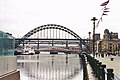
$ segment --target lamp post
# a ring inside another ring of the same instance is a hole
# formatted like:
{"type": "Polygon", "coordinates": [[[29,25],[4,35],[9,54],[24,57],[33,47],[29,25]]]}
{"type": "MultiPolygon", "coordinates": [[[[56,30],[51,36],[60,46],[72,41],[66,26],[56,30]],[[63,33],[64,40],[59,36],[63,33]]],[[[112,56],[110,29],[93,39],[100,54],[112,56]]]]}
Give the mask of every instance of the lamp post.
{"type": "Polygon", "coordinates": [[[89,55],[91,52],[91,32],[88,32],[89,36],[89,55]]]}
{"type": "Polygon", "coordinates": [[[94,17],[90,20],[93,21],[93,57],[95,57],[95,21],[97,20],[96,17],[94,17]]]}

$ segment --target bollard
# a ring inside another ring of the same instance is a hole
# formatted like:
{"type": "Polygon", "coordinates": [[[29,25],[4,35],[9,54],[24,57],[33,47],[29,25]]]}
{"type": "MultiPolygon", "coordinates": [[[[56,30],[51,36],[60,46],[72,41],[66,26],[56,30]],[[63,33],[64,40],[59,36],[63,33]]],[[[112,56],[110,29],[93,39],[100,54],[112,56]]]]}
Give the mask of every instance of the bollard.
{"type": "Polygon", "coordinates": [[[113,69],[107,69],[107,80],[114,80],[114,76],[113,69]]]}
{"type": "Polygon", "coordinates": [[[105,71],[106,65],[101,65],[101,80],[105,80],[105,71]]]}
{"type": "Polygon", "coordinates": [[[112,62],[114,58],[110,58],[111,60],[112,62]]]}

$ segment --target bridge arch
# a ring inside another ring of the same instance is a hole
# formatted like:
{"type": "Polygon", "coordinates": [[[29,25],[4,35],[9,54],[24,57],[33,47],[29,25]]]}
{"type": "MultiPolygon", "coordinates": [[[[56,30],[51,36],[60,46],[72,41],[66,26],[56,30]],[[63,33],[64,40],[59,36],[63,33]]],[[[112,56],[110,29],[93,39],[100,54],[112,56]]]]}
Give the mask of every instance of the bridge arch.
{"type": "Polygon", "coordinates": [[[51,43],[53,47],[54,44],[66,44],[67,47],[67,44],[75,44],[73,43],[80,45],[78,46],[82,48],[82,45],[86,46],[87,47],[88,47],[85,40],[84,40],[77,34],[71,30],[66,27],[60,25],[54,24],[47,24],[45,25],[44,25],[37,27],[30,31],[21,38],[20,39],[16,39],[16,47],[21,44],[23,44],[24,47],[24,44],[28,44],[30,42],[34,44],[37,44],[38,47],[40,42],[40,44],[44,43],[47,44],[51,43]],[[72,40],[70,39],[75,40],[75,42],[73,41],[66,41],[68,40],[72,40]],[[62,40],[58,42],[57,41],[57,40],[62,40]],[[72,39],[71,37],[72,35],[72,39]],[[56,39],[56,43],[55,41],[56,39]],[[63,40],[65,41],[62,41],[63,40]]]}
{"type": "MultiPolygon", "coordinates": [[[[33,29],[33,30],[30,31],[21,38],[27,38],[40,31],[42,31],[50,29],[51,30],[52,29],[56,29],[57,31],[57,29],[65,32],[72,35],[73,36],[75,37],[73,38],[80,39],[78,40],[83,39],[76,34],[76,33],[69,29],[63,26],[55,24],[46,24],[48,25],[43,25],[33,29]]],[[[60,38],[61,33],[57,34],[60,36],[58,37],[56,38],[60,38]]],[[[49,34],[49,35],[51,34],[47,33],[45,34],[49,34]]],[[[52,33],[54,33],[53,31],[52,33]]],[[[47,30],[47,32],[48,32],[48,31],[47,30]]],[[[46,38],[47,38],[47,37],[46,36],[46,38]]]]}

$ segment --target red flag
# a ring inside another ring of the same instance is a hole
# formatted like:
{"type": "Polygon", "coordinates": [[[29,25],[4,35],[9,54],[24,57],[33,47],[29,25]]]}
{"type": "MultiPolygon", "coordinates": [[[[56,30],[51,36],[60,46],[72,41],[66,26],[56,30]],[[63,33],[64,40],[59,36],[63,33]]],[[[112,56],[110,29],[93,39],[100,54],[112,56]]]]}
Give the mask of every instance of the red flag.
{"type": "Polygon", "coordinates": [[[105,2],[100,5],[101,6],[106,6],[109,2],[109,0],[105,2]]]}

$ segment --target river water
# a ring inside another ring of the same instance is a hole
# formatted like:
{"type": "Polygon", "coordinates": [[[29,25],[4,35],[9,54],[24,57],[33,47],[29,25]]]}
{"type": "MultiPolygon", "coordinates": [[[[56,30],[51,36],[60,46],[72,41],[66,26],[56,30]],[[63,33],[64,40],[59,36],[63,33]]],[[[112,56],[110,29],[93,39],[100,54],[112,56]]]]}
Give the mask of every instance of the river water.
{"type": "Polygon", "coordinates": [[[35,55],[18,55],[17,58],[18,70],[20,70],[20,76],[21,80],[77,80],[77,79],[74,78],[77,76],[81,77],[78,80],[83,80],[82,75],[83,74],[82,71],[81,61],[78,54],[58,54],[54,55],[48,54],[37,54],[35,55]]]}

